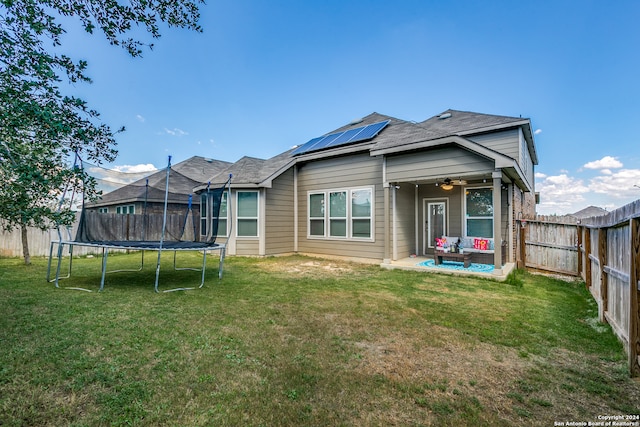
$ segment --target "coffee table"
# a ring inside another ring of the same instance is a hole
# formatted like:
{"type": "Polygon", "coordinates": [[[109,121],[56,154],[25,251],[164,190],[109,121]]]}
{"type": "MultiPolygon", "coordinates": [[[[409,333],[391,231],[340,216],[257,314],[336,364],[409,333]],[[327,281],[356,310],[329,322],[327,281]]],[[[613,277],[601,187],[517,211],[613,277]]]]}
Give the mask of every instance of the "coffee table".
{"type": "Polygon", "coordinates": [[[443,260],[456,261],[464,263],[464,268],[468,268],[471,263],[471,253],[467,252],[461,253],[456,253],[446,252],[439,250],[435,250],[434,258],[436,266],[437,265],[441,264],[443,260]]]}

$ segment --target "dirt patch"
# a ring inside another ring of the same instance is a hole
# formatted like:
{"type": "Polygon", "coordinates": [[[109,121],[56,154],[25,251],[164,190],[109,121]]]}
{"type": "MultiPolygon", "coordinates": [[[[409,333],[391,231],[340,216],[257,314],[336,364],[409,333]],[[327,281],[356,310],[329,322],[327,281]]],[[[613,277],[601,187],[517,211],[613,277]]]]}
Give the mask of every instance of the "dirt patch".
{"type": "Polygon", "coordinates": [[[300,276],[309,276],[316,277],[320,275],[340,276],[355,273],[358,269],[348,263],[344,263],[320,260],[313,260],[296,262],[288,259],[280,259],[276,262],[266,262],[261,265],[261,269],[274,273],[282,273],[300,276]]]}

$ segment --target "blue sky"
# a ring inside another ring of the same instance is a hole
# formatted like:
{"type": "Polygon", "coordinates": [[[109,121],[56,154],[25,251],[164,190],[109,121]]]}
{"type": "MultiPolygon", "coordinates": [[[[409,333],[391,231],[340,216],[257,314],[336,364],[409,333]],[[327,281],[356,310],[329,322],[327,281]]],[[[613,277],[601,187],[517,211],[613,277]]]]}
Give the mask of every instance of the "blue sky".
{"type": "Polygon", "coordinates": [[[119,156],[114,165],[124,168],[144,165],[165,166],[170,154],[174,163],[196,155],[234,162],[245,155],[266,159],[374,111],[407,120],[421,121],[450,108],[492,114],[530,118],[535,131],[538,157],[536,188],[541,194],[540,214],[567,214],[591,205],[613,209],[640,198],[640,160],[636,124],[640,122],[640,25],[640,1],[562,1],[347,1],[211,0],[201,9],[203,34],[168,28],[141,60],[129,58],[123,50],[109,45],[101,36],[87,36],[70,26],[62,46],[75,59],[87,59],[93,84],[78,84],[70,88],[72,93],[87,100],[114,129],[125,125],[126,132],[117,136],[119,156]]]}

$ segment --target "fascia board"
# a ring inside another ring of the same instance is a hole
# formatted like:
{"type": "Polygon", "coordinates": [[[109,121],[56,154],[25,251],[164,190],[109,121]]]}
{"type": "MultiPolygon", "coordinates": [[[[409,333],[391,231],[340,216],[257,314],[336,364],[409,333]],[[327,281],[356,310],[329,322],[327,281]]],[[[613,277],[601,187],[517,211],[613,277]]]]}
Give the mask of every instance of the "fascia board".
{"type": "Polygon", "coordinates": [[[456,132],[456,134],[461,136],[475,134],[480,133],[484,133],[506,129],[511,128],[523,126],[527,125],[530,126],[530,121],[527,119],[522,119],[522,120],[501,124],[497,125],[493,125],[484,127],[471,129],[466,131],[456,132]]]}
{"type": "Polygon", "coordinates": [[[509,167],[516,161],[509,157],[481,145],[459,136],[449,136],[443,138],[432,140],[427,140],[419,142],[407,144],[386,149],[376,150],[372,150],[369,155],[373,156],[402,153],[406,151],[410,151],[428,148],[435,148],[453,143],[479,155],[495,161],[497,167],[509,167]]]}

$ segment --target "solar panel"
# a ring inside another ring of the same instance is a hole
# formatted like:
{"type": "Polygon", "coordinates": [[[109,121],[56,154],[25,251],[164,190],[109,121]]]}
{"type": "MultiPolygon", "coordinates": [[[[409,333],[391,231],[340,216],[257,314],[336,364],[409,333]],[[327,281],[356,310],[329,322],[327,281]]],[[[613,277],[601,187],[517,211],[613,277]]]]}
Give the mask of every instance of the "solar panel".
{"type": "Polygon", "coordinates": [[[373,138],[389,123],[388,119],[387,121],[376,123],[366,126],[364,130],[358,135],[358,140],[365,140],[373,138]]]}
{"type": "Polygon", "coordinates": [[[294,155],[300,154],[307,151],[313,146],[326,137],[324,136],[320,136],[322,137],[318,137],[311,139],[311,140],[295,149],[291,154],[294,155]]]}
{"type": "Polygon", "coordinates": [[[327,148],[364,141],[374,138],[389,122],[389,120],[380,122],[348,130],[343,132],[339,132],[311,139],[311,140],[296,149],[292,153],[292,155],[297,155],[320,150],[327,148]]]}
{"type": "Polygon", "coordinates": [[[359,133],[366,128],[364,127],[361,127],[353,129],[344,132],[339,135],[339,137],[332,141],[331,146],[341,145],[342,144],[350,142],[352,139],[356,138],[359,133]]]}

